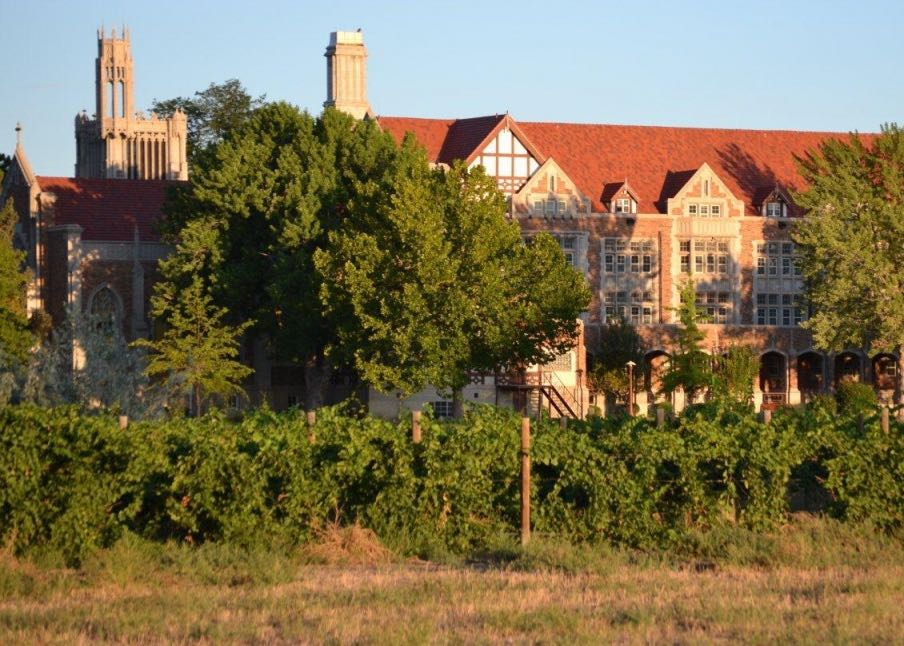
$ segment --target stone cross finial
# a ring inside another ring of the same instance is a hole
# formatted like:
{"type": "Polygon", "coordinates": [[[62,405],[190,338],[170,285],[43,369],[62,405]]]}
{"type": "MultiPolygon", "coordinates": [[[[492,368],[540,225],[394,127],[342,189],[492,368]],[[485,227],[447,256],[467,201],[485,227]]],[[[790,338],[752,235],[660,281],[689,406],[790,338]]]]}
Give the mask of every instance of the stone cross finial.
{"type": "Polygon", "coordinates": [[[16,142],[17,146],[21,146],[21,136],[22,128],[20,122],[17,122],[15,129],[16,133],[16,142]]]}

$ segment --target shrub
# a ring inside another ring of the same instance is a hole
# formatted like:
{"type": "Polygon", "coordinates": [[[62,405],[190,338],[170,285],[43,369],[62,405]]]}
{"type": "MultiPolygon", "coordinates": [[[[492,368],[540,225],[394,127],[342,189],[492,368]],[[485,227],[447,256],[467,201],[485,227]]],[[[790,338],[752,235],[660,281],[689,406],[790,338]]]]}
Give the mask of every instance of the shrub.
{"type": "Polygon", "coordinates": [[[851,380],[843,380],[839,385],[836,392],[836,398],[839,410],[842,414],[850,416],[855,416],[863,414],[874,409],[878,402],[877,396],[875,391],[871,385],[851,380]]]}

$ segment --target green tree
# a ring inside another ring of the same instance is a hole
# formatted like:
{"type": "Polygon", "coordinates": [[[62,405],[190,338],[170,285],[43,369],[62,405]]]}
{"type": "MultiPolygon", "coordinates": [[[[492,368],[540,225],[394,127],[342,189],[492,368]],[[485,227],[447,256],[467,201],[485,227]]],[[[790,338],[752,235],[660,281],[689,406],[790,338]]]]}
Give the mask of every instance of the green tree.
{"type": "Polygon", "coordinates": [[[307,408],[320,407],[332,364],[325,353],[336,340],[336,325],[323,311],[319,297],[321,279],[312,262],[315,251],[328,243],[328,234],[352,217],[365,220],[377,199],[387,199],[393,190],[386,178],[401,153],[391,136],[371,121],[357,122],[346,114],[329,109],[316,119],[283,102],[263,106],[210,150],[192,174],[190,188],[175,193],[167,207],[167,239],[177,244],[165,277],[176,286],[188,286],[196,273],[205,277],[214,303],[230,312],[223,320],[233,325],[252,322],[249,333],[265,341],[273,355],[304,366],[307,408]]]}
{"type": "Polygon", "coordinates": [[[367,381],[380,389],[413,393],[428,384],[453,393],[456,411],[460,415],[461,390],[469,381],[468,371],[492,371],[507,366],[547,362],[573,345],[577,317],[589,302],[590,294],[584,276],[567,266],[557,241],[543,233],[524,245],[518,225],[506,219],[506,202],[492,179],[481,169],[470,170],[461,162],[448,169],[429,170],[423,151],[412,152],[408,141],[392,171],[393,192],[385,195],[366,218],[347,220],[344,227],[330,236],[331,245],[316,252],[315,265],[324,277],[320,301],[338,325],[338,338],[331,350],[354,364],[367,381]]]}
{"type": "Polygon", "coordinates": [[[158,390],[152,387],[144,372],[146,365],[144,351],[128,347],[119,325],[89,313],[70,308],[63,323],[53,330],[31,359],[22,391],[22,399],[45,407],[75,404],[85,410],[103,409],[119,411],[134,418],[153,417],[159,413],[163,402],[158,390]]]}
{"type": "MultiPolygon", "coordinates": [[[[191,396],[193,414],[198,415],[204,410],[212,395],[226,396],[245,394],[239,383],[254,371],[237,360],[241,335],[250,323],[232,326],[225,323],[226,309],[215,305],[200,276],[194,276],[186,289],[178,288],[174,283],[165,281],[157,284],[152,301],[152,314],[164,322],[165,328],[159,339],[139,339],[133,345],[151,350],[146,370],[147,375],[153,378],[165,377],[168,386],[191,396]]],[[[163,262],[163,273],[167,273],[169,259],[163,262]]]]}
{"type": "Polygon", "coordinates": [[[0,152],[0,182],[1,184],[7,171],[9,167],[12,162],[12,156],[0,152]]]}
{"type": "Polygon", "coordinates": [[[201,155],[223,139],[248,119],[253,112],[265,103],[265,94],[254,99],[237,79],[230,79],[218,84],[212,82],[207,89],[195,93],[194,97],[178,97],[166,100],[154,99],[151,110],[162,116],[170,116],[177,110],[182,110],[187,118],[187,150],[190,166],[199,162],[201,155]]]}
{"type": "Polygon", "coordinates": [[[29,274],[24,268],[25,252],[15,249],[13,240],[16,223],[18,218],[11,201],[7,201],[0,211],[0,355],[6,359],[6,363],[13,362],[20,364],[24,363],[33,344],[33,336],[30,330],[26,310],[26,292],[29,274]]]}
{"type": "Polygon", "coordinates": [[[644,377],[644,355],[640,338],[630,321],[620,318],[602,327],[598,349],[594,356],[595,361],[589,376],[590,384],[596,391],[621,402],[627,402],[629,390],[629,383],[626,365],[631,360],[637,365],[634,373],[636,382],[641,384],[644,377]]]}
{"type": "Polygon", "coordinates": [[[860,347],[871,351],[893,351],[898,353],[898,375],[897,402],[903,403],[900,380],[904,342],[904,186],[904,132],[895,124],[883,126],[879,135],[865,140],[855,133],[846,141],[828,139],[816,150],[796,160],[807,189],[794,195],[795,201],[806,210],[806,217],[796,224],[792,236],[800,250],[800,264],[806,285],[806,297],[814,312],[804,326],[812,331],[816,344],[824,349],[838,351],[848,347],[860,347]]]}
{"type": "Polygon", "coordinates": [[[705,333],[699,328],[699,324],[706,321],[706,314],[697,306],[694,280],[688,277],[680,287],[680,305],[676,309],[680,325],[676,340],[676,350],[670,359],[667,371],[662,380],[663,391],[670,394],[679,388],[683,389],[689,401],[695,401],[698,396],[713,385],[713,376],[711,358],[701,347],[706,337],[705,333]]]}
{"type": "Polygon", "coordinates": [[[713,383],[713,389],[716,396],[724,397],[737,402],[748,403],[752,401],[754,382],[757,378],[759,373],[759,361],[754,352],[748,346],[732,345],[718,358],[718,370],[714,376],[713,383]]]}

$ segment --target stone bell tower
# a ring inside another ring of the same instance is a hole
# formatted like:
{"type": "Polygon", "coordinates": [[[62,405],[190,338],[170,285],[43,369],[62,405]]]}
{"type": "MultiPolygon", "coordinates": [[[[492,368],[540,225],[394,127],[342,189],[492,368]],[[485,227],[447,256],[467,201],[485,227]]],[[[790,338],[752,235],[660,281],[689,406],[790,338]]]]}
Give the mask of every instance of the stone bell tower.
{"type": "Polygon", "coordinates": [[[103,30],[98,30],[98,55],[96,61],[96,112],[90,119],[84,111],[75,117],[75,130],[77,151],[75,177],[188,180],[188,173],[186,150],[187,118],[180,110],[167,118],[159,118],[153,113],[149,119],[134,110],[134,74],[129,30],[123,27],[121,38],[117,38],[115,28],[107,38],[103,30]]]}
{"type": "Polygon", "coordinates": [[[334,107],[351,115],[358,120],[373,114],[367,98],[367,81],[366,64],[367,54],[361,30],[354,32],[331,32],[330,41],[325,54],[327,61],[327,99],[323,107],[334,107]]]}

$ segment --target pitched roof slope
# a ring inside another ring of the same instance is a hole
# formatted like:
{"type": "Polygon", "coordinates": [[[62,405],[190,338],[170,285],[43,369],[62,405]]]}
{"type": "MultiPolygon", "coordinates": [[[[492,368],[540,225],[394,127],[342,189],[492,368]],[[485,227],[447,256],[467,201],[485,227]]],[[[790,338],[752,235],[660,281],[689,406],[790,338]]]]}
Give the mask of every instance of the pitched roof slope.
{"type": "MultiPolygon", "coordinates": [[[[543,154],[553,157],[584,194],[593,199],[593,210],[599,212],[608,210],[602,196],[606,186],[627,181],[642,199],[637,210],[642,213],[665,213],[667,199],[675,194],[705,161],[738,198],[744,200],[749,209],[757,208],[765,187],[770,191],[777,185],[793,190],[805,187],[794,163],[794,155],[803,155],[828,138],[847,139],[846,133],[719,129],[674,127],[516,122],[543,154]]],[[[378,122],[400,140],[409,129],[426,148],[432,161],[449,161],[439,158],[439,151],[455,151],[458,157],[465,158],[473,151],[465,150],[473,139],[469,137],[449,142],[449,138],[457,138],[456,121],[381,117],[378,122]],[[417,130],[408,126],[416,121],[417,130]],[[422,139],[422,133],[431,137],[422,139]]]]}
{"type": "Polygon", "coordinates": [[[83,227],[82,239],[101,241],[132,241],[136,225],[142,241],[159,241],[159,235],[155,230],[155,223],[161,219],[167,188],[176,183],[167,181],[50,177],[38,176],[37,181],[42,193],[52,193],[56,198],[53,207],[53,225],[77,224],[83,227]]]}
{"type": "Polygon", "coordinates": [[[427,151],[429,158],[432,162],[451,164],[455,159],[466,159],[506,115],[493,115],[481,117],[449,120],[400,117],[378,117],[379,126],[392,133],[400,142],[406,132],[411,132],[427,151]]]}

